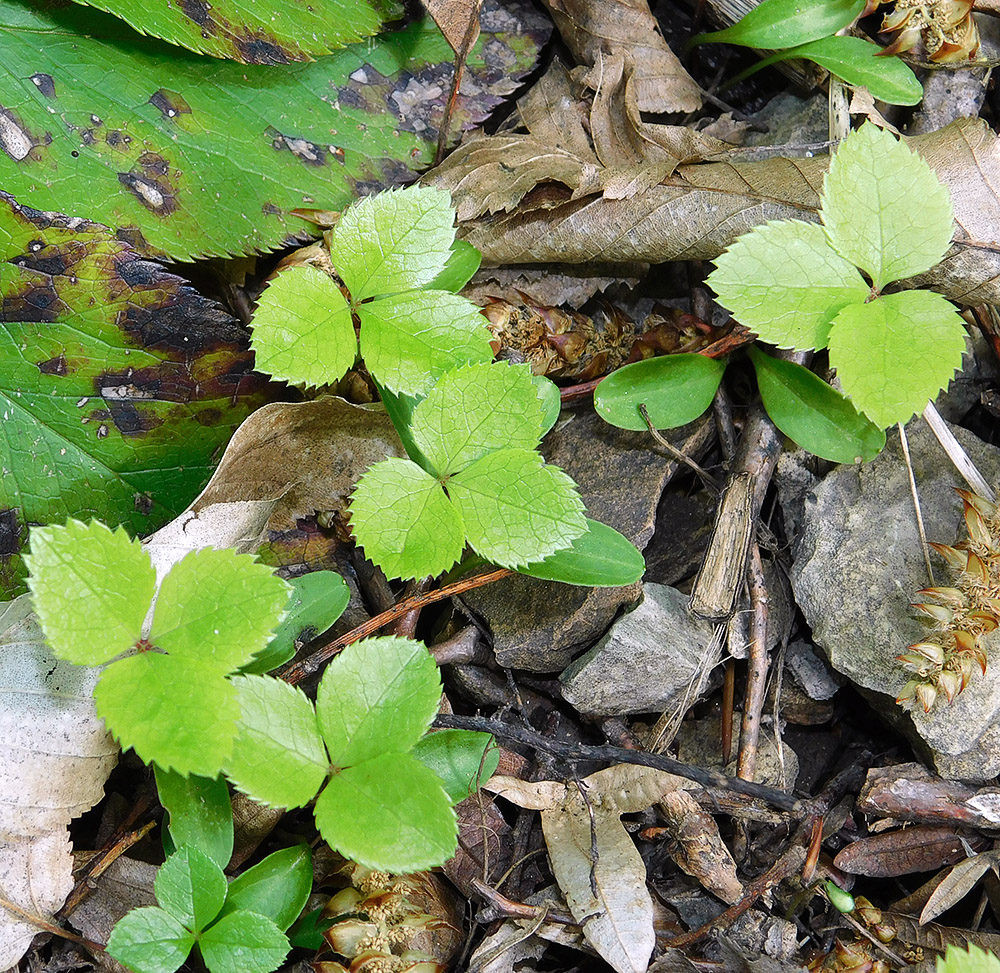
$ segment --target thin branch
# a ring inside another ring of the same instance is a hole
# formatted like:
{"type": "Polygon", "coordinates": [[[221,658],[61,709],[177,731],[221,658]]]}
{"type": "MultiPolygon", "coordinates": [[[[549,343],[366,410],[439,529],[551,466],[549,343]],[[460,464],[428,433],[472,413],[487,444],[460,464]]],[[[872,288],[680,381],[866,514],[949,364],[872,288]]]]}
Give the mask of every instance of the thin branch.
{"type": "Polygon", "coordinates": [[[912,461],[905,429],[902,423],[897,423],[898,430],[905,463],[921,548],[930,587],[934,586],[935,582],[923,520],[921,506],[913,469],[912,461]]]}

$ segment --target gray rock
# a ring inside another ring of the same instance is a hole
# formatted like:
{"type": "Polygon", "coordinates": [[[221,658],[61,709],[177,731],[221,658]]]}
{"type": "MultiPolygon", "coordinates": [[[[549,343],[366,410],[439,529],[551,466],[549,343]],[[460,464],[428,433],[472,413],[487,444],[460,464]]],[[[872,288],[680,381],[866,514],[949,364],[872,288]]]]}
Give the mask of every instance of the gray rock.
{"type": "MultiPolygon", "coordinates": [[[[497,659],[500,665],[537,672],[554,672],[563,669],[575,655],[603,634],[620,610],[636,601],[642,589],[638,584],[621,588],[586,588],[516,576],[461,596],[466,608],[486,622],[492,634],[497,659]]],[[[548,460],[564,469],[577,482],[589,516],[615,527],[642,550],[651,538],[659,496],[678,464],[645,433],[629,432],[610,426],[590,410],[566,413],[542,444],[542,450],[548,460]]],[[[696,456],[711,436],[711,422],[703,419],[668,434],[669,442],[690,455],[696,456]]]]}
{"type": "Polygon", "coordinates": [[[644,587],[644,598],[637,607],[617,620],[605,636],[590,650],[570,665],[560,677],[564,699],[586,714],[620,715],[671,710],[680,702],[691,682],[705,666],[711,667],[719,660],[720,644],[712,645],[713,625],[689,615],[689,596],[667,586],[648,583],[644,587]]]}
{"type": "MultiPolygon", "coordinates": [[[[926,715],[921,709],[905,715],[894,701],[908,676],[895,657],[927,632],[909,605],[928,584],[904,464],[897,436],[891,433],[886,450],[872,462],[859,467],[837,467],[805,497],[802,534],[798,543],[791,578],[797,600],[812,628],[814,640],[827,654],[833,666],[864,692],[879,713],[907,735],[943,776],[988,780],[1000,773],[1000,658],[991,662],[985,677],[977,676],[950,707],[942,700],[926,715]]],[[[927,538],[949,544],[964,536],[961,502],[952,489],[962,482],[923,421],[914,421],[907,430],[927,538]]],[[[959,427],[954,432],[988,482],[1000,483],[1000,452],[959,427]]],[[[937,582],[947,585],[949,575],[935,555],[937,582]]],[[[986,648],[996,657],[1000,638],[995,632],[986,648]]]]}

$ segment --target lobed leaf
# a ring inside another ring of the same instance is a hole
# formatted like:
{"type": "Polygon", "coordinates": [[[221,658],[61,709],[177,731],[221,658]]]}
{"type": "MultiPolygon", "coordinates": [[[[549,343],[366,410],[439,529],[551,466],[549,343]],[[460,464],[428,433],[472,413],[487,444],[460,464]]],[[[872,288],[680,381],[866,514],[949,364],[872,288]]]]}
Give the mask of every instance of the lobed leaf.
{"type": "Polygon", "coordinates": [[[801,447],[821,458],[840,463],[868,462],[880,453],[885,444],[885,431],[858,412],[850,400],[803,366],[767,355],[750,346],[749,352],[756,371],[758,384],[765,409],[779,430],[801,447]]]}
{"type": "Polygon", "coordinates": [[[221,910],[227,894],[227,882],[221,867],[200,851],[191,847],[182,847],[168,858],[157,872],[154,887],[158,903],[191,930],[196,933],[208,926],[221,910]]]}
{"type": "Polygon", "coordinates": [[[438,710],[441,691],[440,677],[434,660],[422,642],[396,637],[368,638],[349,646],[330,662],[318,687],[316,709],[319,724],[333,764],[338,767],[349,767],[387,753],[400,753],[410,750],[425,733],[438,710]]]}
{"type": "Polygon", "coordinates": [[[519,573],[540,579],[590,587],[608,587],[632,584],[641,579],[646,567],[642,554],[625,536],[607,525],[587,518],[587,532],[572,541],[571,546],[544,559],[518,568],[519,573]]]}
{"type": "Polygon", "coordinates": [[[953,211],[949,190],[925,162],[891,134],[868,122],[841,143],[830,163],[824,182],[820,212],[831,247],[869,275],[877,292],[890,282],[919,274],[939,262],[951,244],[953,211]]]}
{"type": "Polygon", "coordinates": [[[198,945],[206,965],[212,973],[270,973],[281,965],[289,950],[289,943],[283,932],[268,918],[248,911],[236,911],[223,917],[199,936],[198,945]]]}
{"type": "Polygon", "coordinates": [[[275,378],[308,387],[335,383],[353,366],[359,350],[350,307],[340,289],[328,274],[314,267],[302,266],[288,269],[280,273],[263,292],[253,317],[251,345],[256,355],[256,369],[275,378]]]}
{"type": "Polygon", "coordinates": [[[491,734],[457,729],[444,729],[428,733],[417,743],[412,752],[414,757],[430,769],[440,778],[452,803],[458,803],[475,793],[480,785],[493,776],[499,764],[499,750],[491,734]]]}
{"type": "Polygon", "coordinates": [[[746,327],[755,332],[765,341],[781,348],[813,349],[826,347],[831,321],[841,309],[851,303],[863,303],[871,290],[854,265],[832,249],[821,226],[794,220],[768,222],[743,235],[716,260],[716,268],[705,280],[718,294],[720,302],[746,327]]]}
{"type": "Polygon", "coordinates": [[[347,858],[376,869],[399,873],[415,872],[442,864],[454,854],[457,846],[457,829],[455,815],[439,777],[409,753],[384,753],[379,756],[334,775],[316,802],[315,815],[317,826],[325,841],[347,858]]]}
{"type": "Polygon", "coordinates": [[[941,295],[929,291],[911,290],[884,296],[865,305],[853,305],[843,309],[834,321],[830,336],[830,360],[854,406],[881,428],[900,422],[904,423],[947,385],[960,365],[966,338],[962,320],[952,305],[941,295]]]}
{"type": "Polygon", "coordinates": [[[146,652],[113,663],[101,675],[94,692],[97,711],[123,748],[132,747],[145,763],[154,763],[183,775],[216,776],[232,749],[239,711],[234,689],[216,668],[191,659],[146,652]]]}
{"type": "Polygon", "coordinates": [[[834,34],[857,19],[865,8],[865,0],[825,0],[821,2],[803,3],[799,0],[764,0],[754,7],[739,21],[726,29],[697,35],[690,42],[690,46],[703,43],[726,43],[743,46],[767,49],[791,47],[834,34]]]}
{"type": "Polygon", "coordinates": [[[233,671],[266,646],[284,613],[291,589],[266,566],[247,554],[237,554],[231,549],[202,548],[191,552],[173,566],[162,582],[157,599],[149,640],[158,647],[172,654],[195,660],[223,675],[233,671]]]}
{"type": "Polygon", "coordinates": [[[179,920],[160,907],[143,907],[130,910],[115,925],[107,944],[107,953],[116,960],[137,973],[174,973],[186,960],[194,944],[195,937],[179,920]]]}
{"type": "Polygon", "coordinates": [[[201,852],[223,869],[227,866],[231,858],[234,844],[233,816],[228,786],[222,777],[209,778],[192,775],[186,777],[158,766],[153,766],[159,801],[169,816],[165,824],[175,848],[190,847],[201,852]]]}
{"type": "Polygon", "coordinates": [[[588,530],[583,506],[574,481],[558,467],[546,465],[538,452],[525,449],[503,449],[488,454],[448,480],[449,495],[464,523],[468,542],[479,555],[502,566],[512,567],[540,560],[569,545],[588,530]]]}
{"type": "Polygon", "coordinates": [[[276,807],[296,808],[307,804],[316,794],[329,772],[329,764],[312,704],[300,690],[280,680],[264,676],[238,676],[231,680],[238,701],[239,719],[235,745],[223,765],[226,774],[238,789],[260,802],[276,807]]]}
{"type": "Polygon", "coordinates": [[[358,314],[361,324],[361,353],[367,367],[378,382],[397,394],[426,395],[441,375],[453,368],[470,363],[492,361],[489,333],[479,307],[462,297],[444,291],[418,290],[387,297],[358,306],[358,314]]]}
{"type": "Polygon", "coordinates": [[[455,369],[444,375],[414,411],[411,430],[415,442],[439,476],[446,476],[463,468],[494,450],[509,448],[532,449],[540,443],[543,415],[541,405],[527,366],[494,363],[469,365],[455,369]]]}
{"type": "Polygon", "coordinates": [[[71,519],[66,524],[35,528],[32,532],[32,554],[26,558],[31,574],[29,581],[33,605],[49,646],[58,657],[80,665],[98,665],[106,662],[128,649],[137,641],[155,589],[156,576],[148,555],[121,527],[113,531],[96,520],[87,524],[71,519]]]}
{"type": "Polygon", "coordinates": [[[409,460],[391,458],[372,465],[357,483],[350,501],[351,530],[366,556],[381,567],[390,577],[408,579],[440,574],[458,562],[465,544],[465,530],[461,516],[436,479],[409,460]]]}
{"type": "Polygon", "coordinates": [[[134,0],[75,0],[119,17],[143,34],[151,35],[191,50],[248,64],[279,65],[293,61],[308,60],[378,32],[385,17],[390,15],[394,5],[373,0],[332,0],[322,5],[304,5],[293,0],[270,0],[266,7],[244,0],[214,0],[210,3],[150,4],[134,0]]]}
{"type": "Polygon", "coordinates": [[[308,845],[303,843],[276,851],[239,875],[230,884],[220,919],[235,911],[253,912],[270,920],[282,931],[286,931],[300,915],[308,900],[313,884],[312,856],[308,845]]]}
{"type": "Polygon", "coordinates": [[[377,296],[421,287],[429,283],[444,270],[455,235],[455,214],[449,194],[442,190],[418,186],[363,197],[347,209],[331,232],[330,249],[334,266],[350,292],[355,303],[377,296]]]}

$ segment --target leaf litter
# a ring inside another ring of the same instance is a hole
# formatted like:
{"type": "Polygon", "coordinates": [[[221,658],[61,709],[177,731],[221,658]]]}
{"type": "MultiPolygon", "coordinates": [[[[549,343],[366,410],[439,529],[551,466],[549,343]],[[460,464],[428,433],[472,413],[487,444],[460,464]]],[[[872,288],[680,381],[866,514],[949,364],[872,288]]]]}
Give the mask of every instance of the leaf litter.
{"type": "MultiPolygon", "coordinates": [[[[705,266],[751,227],[782,218],[815,221],[827,166],[825,126],[767,153],[736,145],[748,129],[700,108],[713,82],[699,56],[679,58],[678,31],[695,32],[675,3],[651,13],[644,3],[549,2],[546,6],[567,47],[519,94],[511,116],[482,130],[478,123],[530,70],[547,27],[538,13],[517,28],[513,6],[463,4],[447,27],[452,47],[483,29],[460,86],[452,130],[463,142],[421,180],[453,193],[461,236],[483,250],[486,266],[471,288],[492,322],[495,353],[563,381],[564,412],[541,448],[575,476],[589,511],[651,549],[645,588],[583,589],[516,577],[425,610],[421,623],[443,668],[450,720],[476,727],[475,712],[500,714],[501,772],[486,794],[458,806],[460,852],[445,871],[478,910],[470,970],[610,968],[640,972],[708,962],[736,972],[767,962],[782,969],[901,968],[952,943],[996,949],[995,856],[984,844],[998,826],[995,665],[947,709],[893,716],[902,678],[893,661],[921,632],[907,605],[926,580],[905,479],[904,452],[914,469],[929,539],[952,544],[962,512],[950,489],[958,478],[918,419],[870,464],[829,468],[780,439],[753,403],[747,372],[729,371],[714,416],[659,439],[606,426],[590,410],[591,383],[624,363],[684,351],[722,358],[751,339],[708,301],[705,266]],[[638,664],[655,655],[656,630],[686,623],[687,595],[712,573],[698,565],[754,541],[768,570],[750,577],[733,617],[710,623],[674,672],[638,664]],[[853,919],[885,946],[858,937],[816,888],[826,878],[854,892],[853,919]],[[784,659],[790,640],[823,673],[822,692],[784,659]],[[728,477],[744,485],[741,506],[723,497],[717,522],[706,522],[728,477]],[[544,300],[519,290],[532,274],[545,280],[544,300]],[[903,887],[889,891],[869,877],[892,874],[903,887]],[[981,926],[970,903],[984,889],[981,926]],[[669,764],[672,740],[687,767],[669,764]],[[652,603],[658,585],[678,594],[652,603]]],[[[29,524],[100,515],[143,535],[170,521],[149,543],[159,575],[194,546],[260,548],[288,576],[334,566],[348,579],[351,605],[331,635],[340,635],[417,590],[390,587],[349,541],[347,497],[371,463],[405,456],[363,368],[305,401],[263,401],[291,396],[251,378],[241,319],[275,261],[266,259],[212,290],[232,301],[233,317],[146,258],[260,252],[310,233],[293,209],[335,211],[356,194],[407,181],[430,163],[450,96],[451,52],[426,28],[329,57],[307,45],[282,57],[320,57],[271,78],[330,79],[343,111],[368,129],[342,163],[311,121],[271,132],[271,156],[240,108],[233,131],[268,160],[240,203],[260,219],[172,183],[182,171],[227,180],[217,124],[195,156],[191,107],[204,82],[145,101],[148,138],[187,133],[149,147],[102,108],[85,147],[94,180],[69,207],[63,186],[85,141],[80,109],[45,100],[65,95],[59,59],[74,13],[28,12],[11,2],[4,29],[13,40],[34,17],[52,39],[52,73],[36,71],[0,113],[9,243],[0,306],[10,340],[10,407],[28,391],[55,411],[18,427],[0,530],[10,595],[29,524]],[[80,502],[25,482],[24,444],[55,429],[87,457],[112,446],[148,466],[108,465],[129,490],[86,480],[80,502]],[[197,371],[198,393],[220,416],[187,425],[148,391],[154,368],[159,389],[197,371]],[[89,380],[85,440],[64,417],[81,376],[89,380]],[[171,436],[202,445],[174,461],[171,436]],[[401,71],[394,49],[412,42],[415,59],[401,71]],[[183,200],[181,219],[160,219],[169,198],[183,200]],[[137,432],[151,449],[123,450],[137,432]]],[[[84,669],[53,666],[22,596],[4,609],[5,720],[13,740],[0,778],[0,895],[38,918],[52,918],[74,885],[66,825],[100,800],[117,753],[91,710],[84,669]]],[[[956,436],[992,483],[1000,473],[989,406],[998,371],[995,107],[989,95],[981,114],[908,141],[950,190],[957,223],[944,260],[914,280],[964,307],[977,339],[940,411],[974,429],[956,436]]],[[[111,849],[138,801],[137,768],[126,761],[111,779],[102,812],[72,826],[77,848],[111,849]]],[[[81,930],[104,941],[127,905],[97,877],[98,924],[80,910],[81,930]]],[[[0,959],[16,964],[36,931],[23,915],[7,912],[0,959]]],[[[98,60],[125,57],[115,21],[100,22],[98,60]]],[[[314,861],[324,899],[346,883],[342,863],[314,861]]],[[[770,91],[730,95],[748,119],[770,91]]],[[[281,826],[306,836],[312,825],[293,813],[281,826]]],[[[857,91],[856,112],[878,120],[880,111],[857,91]]],[[[41,936],[32,956],[57,955],[41,936]]],[[[463,968],[453,951],[436,968],[463,968]]],[[[904,132],[906,115],[885,113],[904,132]]]]}

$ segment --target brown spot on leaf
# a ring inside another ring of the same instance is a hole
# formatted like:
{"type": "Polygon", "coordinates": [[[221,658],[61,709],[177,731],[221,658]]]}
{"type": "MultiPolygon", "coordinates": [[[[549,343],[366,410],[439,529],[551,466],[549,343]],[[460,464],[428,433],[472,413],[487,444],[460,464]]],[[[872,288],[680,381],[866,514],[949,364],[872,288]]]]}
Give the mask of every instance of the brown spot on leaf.
{"type": "Polygon", "coordinates": [[[205,27],[211,24],[210,5],[206,0],[180,0],[179,5],[183,14],[189,18],[201,27],[205,27]]]}
{"type": "Polygon", "coordinates": [[[41,142],[33,138],[26,126],[14,112],[0,105],[0,147],[14,162],[21,162],[28,156],[32,148],[41,142]]]}
{"type": "Polygon", "coordinates": [[[212,426],[217,424],[223,420],[224,416],[221,410],[212,408],[208,408],[198,411],[194,417],[199,424],[205,426],[212,426]]]}
{"type": "Polygon", "coordinates": [[[66,376],[68,373],[67,361],[65,355],[61,354],[60,355],[46,360],[37,362],[38,369],[43,374],[62,376],[66,376]]]}
{"type": "Polygon", "coordinates": [[[67,310],[60,299],[51,278],[45,277],[39,280],[32,279],[25,282],[22,288],[10,287],[0,300],[0,321],[11,322],[30,322],[37,323],[54,321],[67,310]]]}
{"type": "Polygon", "coordinates": [[[149,253],[152,249],[141,231],[138,227],[130,226],[119,227],[115,234],[116,239],[131,246],[136,251],[145,253],[149,253]]]}
{"type": "Polygon", "coordinates": [[[118,276],[124,283],[133,288],[152,287],[162,281],[163,270],[158,265],[150,261],[134,259],[129,255],[125,255],[115,262],[115,269],[118,276]]]}
{"type": "Polygon", "coordinates": [[[131,402],[119,401],[110,403],[110,416],[119,432],[126,436],[137,436],[149,431],[164,422],[161,418],[150,411],[146,410],[142,412],[131,402]]]}
{"type": "Polygon", "coordinates": [[[86,146],[91,146],[96,143],[96,139],[93,133],[93,128],[87,128],[80,131],[81,143],[86,146]]]}
{"type": "Polygon", "coordinates": [[[132,141],[132,137],[125,132],[118,130],[109,130],[105,136],[105,140],[109,147],[124,151],[128,149],[132,141]]]}
{"type": "Polygon", "coordinates": [[[135,494],[134,499],[134,507],[137,512],[147,517],[151,513],[153,505],[153,501],[151,497],[145,494],[135,494]]]}
{"type": "Polygon", "coordinates": [[[129,189],[142,205],[152,212],[161,215],[168,215],[177,210],[177,204],[171,186],[164,180],[158,180],[131,172],[117,174],[120,183],[129,189]]]}
{"type": "Polygon", "coordinates": [[[285,135],[270,126],[266,131],[273,148],[277,151],[289,151],[307,165],[317,167],[325,165],[327,161],[327,149],[305,139],[285,135]]]}
{"type": "Polygon", "coordinates": [[[19,553],[21,549],[21,539],[23,532],[23,528],[18,519],[18,511],[10,508],[0,509],[0,557],[9,557],[19,553]]]}
{"type": "Polygon", "coordinates": [[[164,118],[174,119],[183,114],[191,114],[190,106],[180,94],[161,87],[147,100],[162,113],[164,118]]]}
{"type": "Polygon", "coordinates": [[[233,36],[233,45],[243,61],[250,64],[271,65],[287,64],[290,60],[288,53],[281,48],[276,42],[260,37],[247,37],[233,36]]]}
{"type": "Polygon", "coordinates": [[[263,204],[261,208],[262,213],[269,216],[279,216],[282,214],[282,210],[272,202],[268,201],[263,204]]]}
{"type": "Polygon", "coordinates": [[[167,176],[170,170],[170,164],[164,157],[154,152],[145,152],[137,160],[138,165],[142,167],[146,175],[167,176]]]}
{"type": "MultiPolygon", "coordinates": [[[[10,263],[16,266],[52,276],[61,276],[65,274],[69,265],[68,255],[56,248],[46,249],[41,248],[35,249],[34,242],[28,246],[30,252],[11,258],[10,263]]],[[[78,245],[75,249],[83,249],[78,245]]]]}
{"type": "Polygon", "coordinates": [[[30,79],[36,86],[41,94],[47,98],[55,98],[55,87],[54,80],[51,75],[39,72],[32,75],[30,79]]]}

